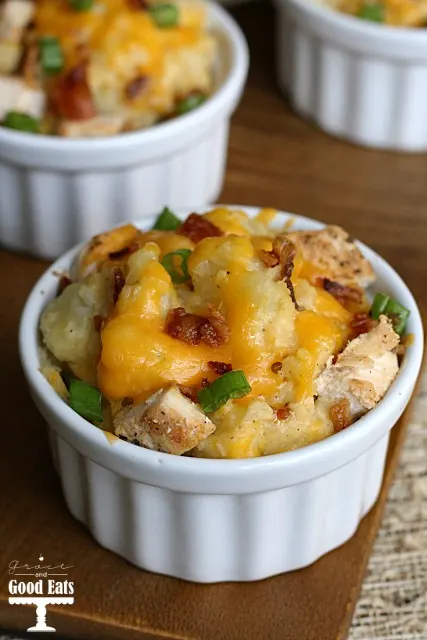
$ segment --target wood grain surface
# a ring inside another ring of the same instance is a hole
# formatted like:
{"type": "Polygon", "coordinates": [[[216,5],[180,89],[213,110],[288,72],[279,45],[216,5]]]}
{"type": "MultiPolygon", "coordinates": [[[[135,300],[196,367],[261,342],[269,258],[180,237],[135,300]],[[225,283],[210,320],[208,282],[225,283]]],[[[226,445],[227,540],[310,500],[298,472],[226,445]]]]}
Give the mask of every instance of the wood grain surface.
{"type": "MultiPolygon", "coordinates": [[[[406,426],[407,417],[394,429],[384,488],[376,508],[366,517],[353,540],[307,569],[254,584],[199,586],[142,572],[96,545],[84,528],[68,514],[50,460],[45,428],[26,390],[17,355],[17,323],[25,297],[46,265],[36,260],[0,251],[1,300],[0,307],[0,400],[3,416],[0,460],[0,628],[24,630],[35,620],[33,607],[11,607],[7,601],[8,563],[12,560],[35,561],[41,552],[49,556],[49,561],[75,565],[70,576],[76,584],[76,599],[73,607],[51,607],[47,617],[61,635],[85,640],[100,638],[146,640],[156,638],[196,640],[341,640],[345,638],[370,550],[379,523],[406,426]]],[[[361,149],[328,137],[296,116],[276,89],[274,70],[274,12],[268,5],[253,3],[233,10],[249,40],[253,64],[245,96],[234,118],[231,132],[229,166],[221,202],[272,206],[340,224],[382,254],[398,270],[413,290],[423,311],[427,313],[427,196],[427,155],[400,155],[361,149]]]]}

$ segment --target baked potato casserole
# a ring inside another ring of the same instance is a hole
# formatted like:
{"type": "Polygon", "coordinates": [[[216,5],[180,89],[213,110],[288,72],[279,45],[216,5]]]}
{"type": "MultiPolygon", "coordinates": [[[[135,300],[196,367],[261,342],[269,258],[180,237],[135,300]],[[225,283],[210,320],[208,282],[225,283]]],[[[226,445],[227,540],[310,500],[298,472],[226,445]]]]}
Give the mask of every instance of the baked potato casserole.
{"type": "Polygon", "coordinates": [[[326,3],[338,10],[372,22],[382,23],[395,26],[408,27],[425,27],[427,23],[427,0],[326,0],[326,3]]]}
{"type": "Polygon", "coordinates": [[[36,0],[0,0],[0,121],[3,126],[23,131],[73,137],[89,137],[104,136],[145,128],[162,120],[187,113],[202,104],[212,90],[216,40],[208,31],[206,6],[198,0],[36,0]]]}
{"type": "Polygon", "coordinates": [[[59,274],[58,296],[47,304],[40,318],[42,372],[63,400],[90,422],[133,444],[173,454],[213,458],[246,458],[278,453],[314,443],[349,426],[381,400],[397,374],[405,346],[405,327],[409,311],[385,294],[377,294],[371,304],[364,293],[376,276],[358,247],[343,229],[332,225],[317,231],[296,231],[287,223],[280,229],[272,225],[276,211],[263,208],[254,219],[239,210],[217,208],[202,214],[191,213],[183,223],[166,207],[151,231],[142,231],[129,224],[96,236],[84,247],[70,274],[59,274]]]}

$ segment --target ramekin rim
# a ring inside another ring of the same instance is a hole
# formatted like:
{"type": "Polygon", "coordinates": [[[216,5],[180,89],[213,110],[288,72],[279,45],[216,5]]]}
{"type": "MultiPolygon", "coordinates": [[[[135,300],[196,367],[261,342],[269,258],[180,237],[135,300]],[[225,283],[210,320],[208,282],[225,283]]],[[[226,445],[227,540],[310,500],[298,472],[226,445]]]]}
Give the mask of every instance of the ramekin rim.
{"type": "Polygon", "coordinates": [[[15,143],[17,147],[26,148],[31,151],[45,151],[52,152],[61,151],[75,152],[116,150],[133,145],[145,145],[150,146],[172,135],[185,135],[186,131],[202,123],[209,121],[212,117],[222,106],[230,101],[230,95],[244,83],[249,65],[249,48],[242,30],[235,19],[218,3],[213,0],[202,0],[209,8],[209,13],[219,24],[221,30],[227,38],[232,50],[230,68],[226,77],[215,92],[199,107],[191,112],[165,122],[156,124],[146,129],[116,134],[111,136],[95,138],[82,138],[70,139],[41,134],[34,134],[22,132],[0,127],[0,141],[8,144],[15,143]]]}
{"type": "MultiPolygon", "coordinates": [[[[122,461],[137,459],[148,468],[158,467],[159,463],[167,461],[168,473],[190,472],[196,474],[221,474],[224,470],[237,475],[243,471],[291,468],[303,464],[314,464],[334,448],[350,447],[365,435],[374,424],[387,422],[394,412],[390,395],[395,400],[413,387],[421,369],[424,345],[423,324],[418,306],[410,290],[401,277],[387,261],[364,243],[356,241],[364,253],[387,271],[391,281],[404,290],[411,310],[411,321],[415,326],[415,342],[422,348],[408,350],[405,362],[383,400],[375,407],[345,430],[312,444],[293,450],[250,459],[217,459],[176,456],[139,447],[118,439],[114,443],[114,455],[122,461]]],[[[39,371],[38,344],[37,340],[39,315],[44,305],[41,301],[47,294],[47,283],[51,294],[55,283],[48,281],[66,265],[70,266],[84,242],[64,254],[48,267],[34,285],[23,308],[19,328],[19,351],[22,366],[29,385],[47,405],[58,420],[94,446],[111,452],[111,443],[107,440],[105,432],[91,424],[72,410],[57,394],[39,371]]],[[[327,223],[301,215],[278,210],[277,214],[322,227],[327,223]]],[[[241,205],[220,204],[212,206],[226,206],[232,209],[242,209],[249,212],[257,212],[261,207],[241,205]]],[[[154,215],[130,222],[143,227],[153,221],[154,215]]],[[[194,212],[206,210],[208,206],[194,208],[194,212]]],[[[186,215],[181,211],[176,215],[186,215]]]]}
{"type": "Polygon", "coordinates": [[[312,0],[274,0],[278,3],[283,4],[289,3],[302,8],[316,17],[322,19],[334,27],[348,30],[357,35],[375,37],[384,41],[392,42],[406,37],[413,42],[417,41],[421,43],[427,40],[427,30],[419,29],[412,27],[407,27],[383,24],[361,19],[355,16],[341,12],[337,9],[326,4],[319,3],[312,0]]]}

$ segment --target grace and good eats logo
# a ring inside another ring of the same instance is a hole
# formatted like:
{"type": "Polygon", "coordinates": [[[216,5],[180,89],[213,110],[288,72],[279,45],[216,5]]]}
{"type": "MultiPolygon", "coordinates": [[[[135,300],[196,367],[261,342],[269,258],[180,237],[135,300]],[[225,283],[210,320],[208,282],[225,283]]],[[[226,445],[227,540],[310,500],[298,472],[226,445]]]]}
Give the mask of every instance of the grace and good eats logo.
{"type": "Polygon", "coordinates": [[[27,629],[28,632],[54,632],[55,628],[46,625],[46,607],[49,605],[74,604],[74,582],[68,578],[68,572],[74,566],[62,564],[57,565],[43,564],[45,558],[41,554],[38,559],[41,564],[21,564],[18,560],[14,560],[9,563],[9,604],[14,605],[35,605],[37,620],[36,625],[27,629]]]}

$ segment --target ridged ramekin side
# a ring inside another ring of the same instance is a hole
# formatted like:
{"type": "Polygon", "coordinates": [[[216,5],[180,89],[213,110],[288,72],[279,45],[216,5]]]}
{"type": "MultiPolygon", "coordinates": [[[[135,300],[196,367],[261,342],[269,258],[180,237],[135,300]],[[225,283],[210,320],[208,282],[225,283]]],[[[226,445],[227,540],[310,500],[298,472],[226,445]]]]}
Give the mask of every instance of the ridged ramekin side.
{"type": "Polygon", "coordinates": [[[374,504],[380,491],[388,443],[388,434],[363,454],[348,464],[328,474],[310,481],[279,490],[239,495],[216,495],[181,493],[132,481],[97,464],[79,452],[51,429],[51,442],[67,504],[73,516],[85,524],[99,543],[143,569],[201,583],[225,581],[253,581],[307,566],[329,551],[341,545],[353,535],[362,518],[374,504]]]}
{"type": "Polygon", "coordinates": [[[0,161],[0,244],[9,248],[30,253],[46,259],[53,259],[71,247],[120,222],[149,215],[161,210],[166,205],[175,208],[199,206],[215,201],[221,190],[226,162],[229,118],[222,118],[197,141],[188,146],[183,140],[183,146],[173,153],[156,161],[115,170],[73,172],[49,170],[42,170],[5,161],[0,161]]]}
{"type": "Polygon", "coordinates": [[[415,55],[413,59],[400,57],[399,46],[394,57],[388,50],[382,51],[375,34],[370,32],[358,41],[353,37],[346,41],[342,33],[335,35],[335,25],[326,33],[308,17],[309,2],[290,2],[286,0],[277,0],[278,14],[278,54],[277,67],[279,84],[288,95],[296,111],[312,120],[328,133],[365,146],[406,151],[422,151],[427,149],[427,122],[425,117],[427,88],[427,52],[423,58],[415,55]]]}

